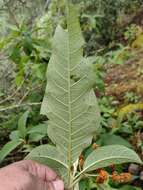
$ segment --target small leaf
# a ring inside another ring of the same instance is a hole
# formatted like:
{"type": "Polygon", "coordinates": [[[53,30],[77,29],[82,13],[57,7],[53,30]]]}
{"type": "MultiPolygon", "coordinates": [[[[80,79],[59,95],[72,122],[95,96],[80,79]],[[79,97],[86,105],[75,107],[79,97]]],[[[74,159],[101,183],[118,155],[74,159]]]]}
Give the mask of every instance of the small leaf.
{"type": "Polygon", "coordinates": [[[18,122],[18,130],[21,138],[25,139],[27,130],[26,127],[26,123],[28,118],[29,112],[30,111],[26,111],[20,118],[18,122]]]}
{"type": "Polygon", "coordinates": [[[108,145],[110,146],[106,146],[99,148],[90,154],[87,158],[85,162],[84,167],[82,173],[91,171],[104,167],[106,167],[113,164],[119,164],[129,162],[133,162],[137,163],[142,164],[142,162],[136,153],[132,150],[121,145],[108,145]]]}
{"type": "Polygon", "coordinates": [[[22,42],[23,43],[22,46],[23,44],[23,49],[26,55],[30,56],[32,52],[33,48],[33,42],[31,36],[27,34],[25,34],[25,37],[22,42]]]}
{"type": "Polygon", "coordinates": [[[15,83],[18,88],[24,79],[24,73],[22,68],[17,74],[15,78],[15,83]]]}
{"type": "Polygon", "coordinates": [[[20,62],[21,57],[20,52],[20,48],[18,44],[16,44],[13,48],[12,46],[11,53],[9,56],[11,60],[17,64],[20,62]]]}
{"type": "Polygon", "coordinates": [[[27,134],[29,134],[29,142],[36,142],[40,140],[46,136],[47,134],[47,124],[40,124],[36,126],[34,126],[27,131],[27,134]]]}
{"type": "Polygon", "coordinates": [[[44,138],[45,136],[45,135],[37,133],[31,133],[29,136],[29,143],[32,142],[37,142],[44,138]]]}
{"type": "Polygon", "coordinates": [[[15,140],[19,140],[19,135],[20,137],[19,132],[18,130],[14,130],[14,132],[13,130],[9,136],[11,141],[12,139],[12,141],[15,140]]]}
{"type": "Polygon", "coordinates": [[[4,145],[4,146],[0,151],[0,163],[3,161],[8,154],[21,144],[21,141],[13,141],[15,140],[11,141],[4,145]]]}
{"type": "Polygon", "coordinates": [[[37,133],[45,135],[47,134],[47,124],[39,124],[35,126],[34,126],[28,130],[27,134],[28,132],[28,134],[37,133]]]}

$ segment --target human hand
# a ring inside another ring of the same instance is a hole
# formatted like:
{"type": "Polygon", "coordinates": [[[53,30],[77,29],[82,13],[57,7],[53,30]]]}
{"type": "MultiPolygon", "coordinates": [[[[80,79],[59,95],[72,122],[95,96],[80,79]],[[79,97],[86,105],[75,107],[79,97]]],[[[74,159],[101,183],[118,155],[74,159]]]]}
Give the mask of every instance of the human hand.
{"type": "Polygon", "coordinates": [[[40,164],[34,161],[29,160],[25,160],[23,161],[17,162],[1,169],[0,170],[0,190],[64,190],[64,185],[62,181],[63,180],[60,180],[55,172],[48,167],[40,164]]]}

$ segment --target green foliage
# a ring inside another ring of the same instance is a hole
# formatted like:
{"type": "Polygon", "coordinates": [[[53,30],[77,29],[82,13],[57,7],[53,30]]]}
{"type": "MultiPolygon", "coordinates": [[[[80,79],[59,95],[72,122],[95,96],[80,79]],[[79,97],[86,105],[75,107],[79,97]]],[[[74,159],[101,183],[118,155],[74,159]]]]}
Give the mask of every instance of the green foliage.
{"type": "Polygon", "coordinates": [[[0,151],[0,162],[3,162],[5,158],[6,157],[14,150],[19,147],[21,148],[19,149],[23,149],[24,152],[28,152],[36,145],[32,144],[36,142],[42,141],[42,140],[47,134],[47,125],[45,124],[41,124],[34,126],[27,126],[29,114],[29,111],[27,111],[19,118],[17,126],[17,130],[13,130],[10,134],[10,141],[4,145],[2,149],[0,151]]]}
{"type": "MultiPolygon", "coordinates": [[[[76,1],[72,1],[75,3],[80,3],[81,8],[80,9],[82,13],[81,18],[82,27],[83,29],[85,38],[88,43],[86,50],[90,55],[95,53],[95,50],[98,50],[104,48],[114,41],[119,41],[120,35],[124,29],[123,28],[124,23],[128,22],[128,17],[132,14],[142,5],[142,1],[140,0],[117,0],[119,1],[111,0],[84,0],[80,0],[76,1]]],[[[115,44],[111,44],[111,46],[114,45],[115,44]]]]}
{"type": "Polygon", "coordinates": [[[96,150],[89,155],[85,161],[83,168],[79,173],[78,170],[78,159],[82,151],[91,144],[94,133],[96,133],[99,127],[100,119],[99,111],[94,93],[93,94],[94,76],[91,69],[87,66],[82,57],[82,51],[83,41],[80,28],[75,9],[72,5],[67,5],[67,30],[65,30],[60,26],[57,27],[53,41],[53,51],[48,68],[47,77],[47,84],[45,96],[42,104],[41,113],[46,115],[49,119],[48,124],[48,135],[56,147],[46,145],[38,147],[31,152],[27,157],[29,159],[34,159],[46,164],[53,166],[58,167],[60,174],[63,178],[68,189],[72,189],[75,184],[80,180],[81,175],[99,168],[105,167],[114,163],[118,164],[126,162],[133,162],[142,163],[141,161],[135,152],[121,145],[114,145],[102,147],[96,150]]]}
{"type": "Polygon", "coordinates": [[[137,35],[139,31],[139,27],[137,25],[133,24],[131,26],[127,27],[127,28],[124,34],[125,35],[125,39],[129,41],[130,44],[135,40],[137,35]]]}
{"type": "MultiPolygon", "coordinates": [[[[112,67],[117,66],[119,75],[123,76],[120,72],[120,66],[135,68],[137,64],[142,64],[142,28],[139,23],[142,16],[142,0],[71,0],[78,9],[80,22],[82,30],[86,42],[84,45],[79,25],[74,17],[68,19],[73,21],[74,25],[74,29],[70,20],[67,26],[66,17],[65,0],[54,0],[50,1],[40,0],[4,0],[0,0],[0,104],[0,163],[6,164],[18,159],[24,157],[25,152],[30,152],[29,157],[46,164],[48,163],[64,179],[66,186],[70,186],[67,177],[70,172],[70,183],[75,183],[80,180],[83,167],[78,164],[79,159],[78,156],[82,151],[85,160],[93,154],[94,160],[96,160],[91,142],[92,141],[97,143],[99,152],[103,148],[118,144],[130,148],[135,149],[140,156],[143,150],[142,133],[142,109],[131,110],[131,112],[121,113],[123,107],[131,103],[140,104],[142,95],[138,95],[134,90],[125,93],[124,98],[120,93],[119,97],[110,95],[106,91],[108,86],[112,85],[112,79],[118,80],[118,76],[113,73],[109,76],[110,82],[106,85],[106,77],[108,72],[112,67]],[[63,88],[68,91],[64,78],[72,83],[78,84],[76,89],[72,89],[71,95],[76,97],[80,93],[84,93],[81,99],[75,102],[75,110],[71,109],[71,115],[75,118],[74,129],[63,122],[68,119],[69,112],[65,108],[61,110],[59,103],[55,102],[51,96],[55,96],[68,105],[66,93],[62,92],[63,88]],[[67,61],[70,66],[77,64],[78,66],[72,74],[71,78],[67,77],[67,72],[63,69],[67,68],[67,61]],[[44,94],[46,83],[46,71],[47,65],[47,87],[42,107],[42,111],[45,116],[39,116],[40,107],[44,94]],[[57,28],[54,43],[52,46],[52,37],[56,27],[57,28]],[[80,143],[77,153],[71,152],[70,149],[76,149],[80,143]],[[92,113],[87,114],[88,106],[91,107],[92,113]],[[69,159],[67,152],[72,154],[72,159],[69,159]],[[96,100],[99,104],[101,115],[99,117],[99,110],[96,100]],[[70,132],[67,128],[74,131],[74,137],[70,132]],[[92,91],[92,95],[87,98],[89,91],[92,91]],[[67,42],[69,42],[71,49],[66,46],[67,42]],[[53,127],[53,122],[59,125],[53,127]],[[61,159],[60,153],[64,153],[61,159]],[[84,47],[84,58],[82,55],[84,47]],[[70,145],[72,138],[74,142],[70,145]],[[69,35],[69,40],[65,39],[69,35]],[[94,96],[94,91],[98,99],[94,96]],[[74,51],[78,48],[79,52],[74,51]],[[58,75],[57,70],[62,76],[58,75]],[[136,65],[137,58],[139,61],[136,65]],[[72,55],[68,54],[72,51],[72,55]],[[99,127],[99,122],[102,127],[99,127]],[[65,146],[68,151],[65,151],[65,146]],[[85,74],[86,77],[82,79],[85,74]]],[[[98,190],[125,189],[137,189],[132,186],[122,185],[114,186],[110,180],[103,184],[96,184],[97,171],[93,171],[84,173],[84,178],[74,187],[85,190],[94,189],[98,190]]],[[[126,168],[121,164],[116,167],[120,173],[126,168]]],[[[141,79],[142,69],[139,68],[137,72],[137,78],[141,79]]],[[[125,81],[122,80],[118,82],[124,86],[125,81]]],[[[116,91],[121,91],[120,86],[116,91]]],[[[140,176],[136,176],[137,181],[140,176]]],[[[107,171],[110,170],[107,166],[107,171]]]]}

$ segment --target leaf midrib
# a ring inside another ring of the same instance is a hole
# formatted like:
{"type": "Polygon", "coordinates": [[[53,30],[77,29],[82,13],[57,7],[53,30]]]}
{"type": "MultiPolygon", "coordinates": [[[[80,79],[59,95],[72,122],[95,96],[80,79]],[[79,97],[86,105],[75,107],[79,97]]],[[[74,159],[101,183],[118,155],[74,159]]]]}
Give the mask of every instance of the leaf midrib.
{"type": "MultiPolygon", "coordinates": [[[[72,143],[71,145],[72,141],[72,135],[71,137],[72,132],[72,128],[71,117],[72,119],[71,112],[71,84],[70,77],[71,73],[70,69],[71,71],[70,66],[71,62],[70,53],[70,47],[69,40],[70,42],[69,34],[69,30],[67,33],[68,38],[67,42],[68,46],[68,95],[69,109],[68,107],[69,111],[69,139],[68,154],[68,160],[69,164],[68,171],[68,182],[70,185],[71,179],[70,181],[71,174],[71,170],[72,162],[71,155],[72,143]]],[[[67,6],[67,13],[69,16],[69,10],[67,6]]]]}

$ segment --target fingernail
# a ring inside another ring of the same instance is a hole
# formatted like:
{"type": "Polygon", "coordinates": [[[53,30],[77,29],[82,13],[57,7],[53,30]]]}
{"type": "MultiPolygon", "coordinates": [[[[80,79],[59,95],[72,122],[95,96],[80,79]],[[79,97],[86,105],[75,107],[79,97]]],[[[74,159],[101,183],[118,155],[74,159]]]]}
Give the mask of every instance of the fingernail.
{"type": "Polygon", "coordinates": [[[62,180],[55,180],[57,181],[53,181],[53,185],[55,189],[56,190],[64,190],[64,185],[62,180]]]}

